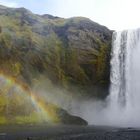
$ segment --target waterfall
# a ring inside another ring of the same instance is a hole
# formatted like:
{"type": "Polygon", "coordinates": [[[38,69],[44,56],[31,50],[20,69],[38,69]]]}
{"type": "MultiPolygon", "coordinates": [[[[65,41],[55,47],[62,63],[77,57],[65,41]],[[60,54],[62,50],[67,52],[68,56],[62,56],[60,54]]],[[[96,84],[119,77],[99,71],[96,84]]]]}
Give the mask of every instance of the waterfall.
{"type": "Polygon", "coordinates": [[[113,33],[112,42],[111,63],[110,61],[111,67],[111,72],[110,79],[111,83],[110,88],[110,94],[108,98],[109,105],[110,111],[115,114],[115,118],[114,120],[112,118],[112,122],[113,121],[119,120],[117,121],[122,124],[123,123],[133,126],[136,124],[140,126],[140,75],[140,29],[136,29],[138,30],[132,30],[116,32],[113,33]]]}
{"type": "MultiPolygon", "coordinates": [[[[138,30],[127,30],[118,32],[114,32],[112,38],[112,47],[110,65],[111,65],[110,84],[110,92],[108,96],[105,101],[99,100],[93,100],[85,102],[81,101],[78,102],[78,106],[80,103],[81,110],[75,109],[76,115],[80,116],[86,120],[87,120],[89,124],[100,125],[106,125],[124,127],[140,127],[140,29],[136,29],[138,30]]],[[[71,108],[75,108],[76,104],[72,103],[73,107],[71,108]]]]}

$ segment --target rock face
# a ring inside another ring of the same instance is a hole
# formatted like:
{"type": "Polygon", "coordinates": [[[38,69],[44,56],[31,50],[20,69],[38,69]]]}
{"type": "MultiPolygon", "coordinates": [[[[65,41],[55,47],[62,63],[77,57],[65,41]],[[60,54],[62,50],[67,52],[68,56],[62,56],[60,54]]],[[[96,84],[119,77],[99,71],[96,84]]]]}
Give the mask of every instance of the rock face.
{"type": "Polygon", "coordinates": [[[88,122],[81,118],[80,117],[71,115],[66,111],[62,109],[60,109],[60,111],[59,109],[57,113],[58,115],[61,119],[61,121],[63,124],[76,125],[88,125],[88,122]]]}
{"type": "Polygon", "coordinates": [[[8,8],[1,6],[0,9],[0,24],[1,28],[0,41],[0,69],[6,73],[19,79],[23,80],[32,86],[32,80],[37,78],[38,74],[43,74],[47,78],[54,84],[72,92],[78,91],[79,95],[84,95],[85,93],[90,96],[104,97],[107,93],[109,82],[109,65],[110,51],[112,31],[86,18],[80,17],[65,19],[48,15],[36,15],[29,11],[23,8],[8,8]]]}
{"type": "Polygon", "coordinates": [[[65,72],[67,77],[69,77],[70,81],[69,82],[75,84],[79,86],[83,86],[90,93],[99,96],[104,96],[103,93],[104,92],[105,94],[105,87],[108,88],[109,80],[109,72],[110,68],[109,64],[110,60],[110,52],[111,40],[112,32],[107,29],[107,28],[96,23],[88,19],[80,17],[76,17],[78,18],[74,18],[68,19],[66,24],[61,27],[57,27],[55,30],[56,33],[61,39],[62,40],[66,50],[66,54],[68,55],[67,69],[64,69],[65,72]],[[103,92],[101,91],[103,89],[103,92]]]}
{"type": "MultiPolygon", "coordinates": [[[[11,77],[17,81],[24,83],[30,88],[34,87],[36,85],[42,85],[42,83],[51,90],[51,88],[58,87],[65,90],[72,94],[73,97],[77,96],[88,97],[99,97],[104,98],[108,93],[110,67],[109,65],[110,57],[111,39],[112,33],[109,29],[94,22],[89,19],[82,17],[77,17],[66,19],[49,15],[37,15],[24,8],[8,8],[0,5],[0,73],[11,77]],[[44,77],[42,81],[40,77],[44,77]]],[[[74,117],[69,120],[72,122],[80,122],[86,125],[86,122],[82,121],[76,121],[81,119],[74,117]]],[[[66,113],[66,118],[69,118],[66,113]]],[[[0,92],[7,92],[0,90],[0,92]]],[[[66,119],[62,121],[67,122],[66,119]]]]}

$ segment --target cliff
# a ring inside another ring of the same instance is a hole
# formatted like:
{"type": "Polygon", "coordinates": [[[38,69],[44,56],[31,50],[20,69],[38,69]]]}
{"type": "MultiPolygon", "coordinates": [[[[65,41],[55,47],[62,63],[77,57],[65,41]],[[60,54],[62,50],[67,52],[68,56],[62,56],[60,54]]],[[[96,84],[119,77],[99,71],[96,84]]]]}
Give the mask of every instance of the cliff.
{"type": "MultiPolygon", "coordinates": [[[[75,17],[67,19],[51,16],[53,15],[38,15],[34,14],[30,11],[24,8],[8,8],[0,5],[0,71],[2,75],[6,75],[9,77],[11,77],[18,83],[22,82],[29,88],[43,84],[46,87],[50,90],[56,87],[63,89],[74,96],[98,98],[104,98],[108,94],[110,67],[110,55],[111,41],[112,31],[105,27],[94,22],[87,18],[81,17],[75,17]],[[51,82],[50,86],[47,85],[51,82]]],[[[1,96],[3,95],[3,91],[1,91],[1,96]]]]}

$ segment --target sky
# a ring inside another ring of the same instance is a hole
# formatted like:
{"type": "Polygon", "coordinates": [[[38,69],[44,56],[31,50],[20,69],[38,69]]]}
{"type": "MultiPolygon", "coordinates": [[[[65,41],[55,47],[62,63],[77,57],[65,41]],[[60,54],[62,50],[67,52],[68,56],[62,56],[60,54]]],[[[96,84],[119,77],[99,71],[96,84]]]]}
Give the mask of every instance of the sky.
{"type": "Polygon", "coordinates": [[[140,27],[140,0],[39,0],[0,0],[0,4],[3,5],[10,7],[24,7],[30,10],[34,13],[39,14],[50,14],[56,16],[67,18],[71,17],[80,16],[86,17],[100,24],[108,27],[109,29],[116,30],[132,29],[140,27]]]}

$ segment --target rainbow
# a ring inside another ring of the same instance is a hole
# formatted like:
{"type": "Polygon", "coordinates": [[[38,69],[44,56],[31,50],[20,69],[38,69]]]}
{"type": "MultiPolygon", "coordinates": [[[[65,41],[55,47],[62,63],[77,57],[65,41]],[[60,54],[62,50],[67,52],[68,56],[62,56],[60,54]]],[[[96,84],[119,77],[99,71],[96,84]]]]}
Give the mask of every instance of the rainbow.
{"type": "Polygon", "coordinates": [[[31,99],[32,103],[35,107],[36,108],[36,112],[41,116],[42,120],[50,123],[59,123],[60,121],[60,119],[58,115],[57,114],[58,107],[49,103],[48,103],[41,98],[42,97],[37,97],[38,94],[37,94],[33,92],[32,91],[27,84],[23,83],[24,82],[19,81],[15,78],[8,76],[1,72],[0,73],[0,89],[5,90],[4,93],[6,93],[12,88],[13,88],[17,91],[18,91],[19,94],[23,94],[29,98],[31,99]]]}

